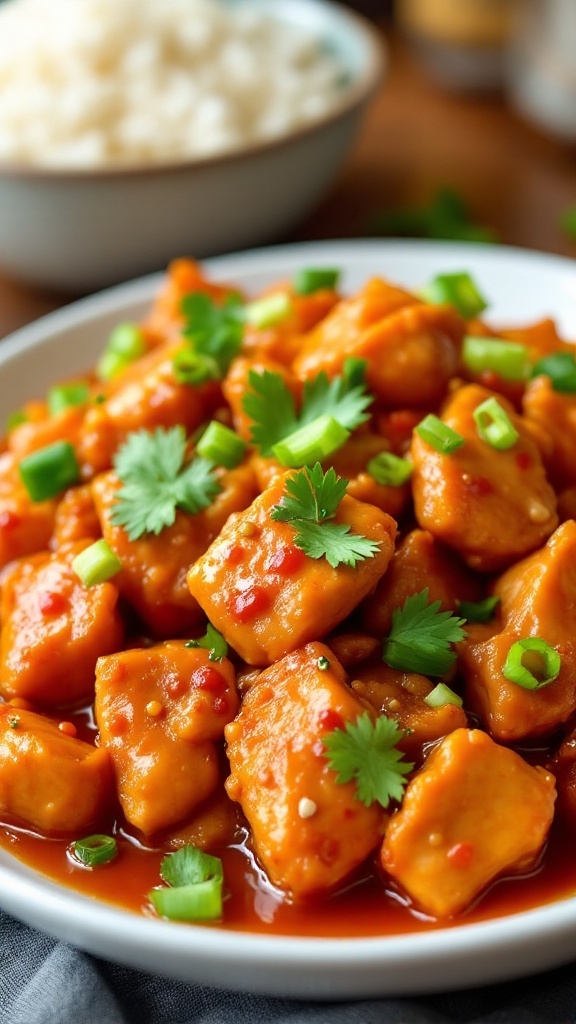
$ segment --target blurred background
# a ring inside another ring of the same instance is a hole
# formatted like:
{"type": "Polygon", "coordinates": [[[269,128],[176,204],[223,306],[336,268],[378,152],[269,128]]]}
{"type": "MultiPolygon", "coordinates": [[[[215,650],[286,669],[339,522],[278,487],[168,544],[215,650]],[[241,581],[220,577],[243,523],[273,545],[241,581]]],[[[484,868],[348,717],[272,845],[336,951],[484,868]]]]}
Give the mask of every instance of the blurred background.
{"type": "MultiPolygon", "coordinates": [[[[576,0],[348,0],[346,7],[362,15],[376,31],[385,55],[385,71],[352,145],[332,184],[303,219],[271,240],[277,242],[374,236],[458,239],[518,246],[576,257],[576,0]]],[[[0,271],[0,336],[74,296],[51,292],[0,271]]]]}

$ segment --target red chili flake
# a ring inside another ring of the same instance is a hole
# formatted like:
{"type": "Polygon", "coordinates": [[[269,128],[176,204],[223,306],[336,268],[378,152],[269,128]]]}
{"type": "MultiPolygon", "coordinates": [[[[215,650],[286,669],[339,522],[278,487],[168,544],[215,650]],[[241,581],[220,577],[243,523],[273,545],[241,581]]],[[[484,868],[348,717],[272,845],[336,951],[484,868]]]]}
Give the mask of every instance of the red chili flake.
{"type": "Polygon", "coordinates": [[[304,552],[295,546],[291,545],[286,545],[278,548],[268,556],[264,564],[264,568],[266,572],[272,572],[287,576],[292,575],[298,571],[304,562],[305,558],[304,552]]]}
{"type": "Polygon", "coordinates": [[[129,724],[127,716],[124,712],[114,712],[110,715],[108,723],[109,732],[110,732],[112,736],[121,736],[127,731],[129,724]]]}
{"type": "Polygon", "coordinates": [[[225,692],[227,688],[227,684],[226,680],[220,672],[215,668],[211,666],[204,666],[194,671],[191,676],[190,683],[193,688],[203,690],[213,694],[220,695],[225,692]]]}
{"type": "Polygon", "coordinates": [[[239,544],[235,544],[230,546],[226,555],[225,558],[226,563],[230,565],[236,565],[242,562],[245,556],[245,550],[243,546],[239,544]]]}
{"type": "Polygon", "coordinates": [[[529,453],[525,452],[519,452],[516,456],[516,464],[520,470],[526,470],[530,468],[533,461],[532,457],[529,453]]]}
{"type": "Polygon", "coordinates": [[[410,440],[413,430],[421,419],[421,414],[408,410],[397,410],[389,413],[385,418],[384,423],[384,432],[396,449],[410,440]]]}
{"type": "Polygon", "coordinates": [[[465,868],[469,866],[473,858],[474,852],[474,845],[470,842],[460,842],[451,847],[447,853],[447,858],[456,868],[465,868]]]}
{"type": "Polygon", "coordinates": [[[473,476],[466,483],[469,491],[473,496],[480,497],[486,496],[494,491],[492,483],[485,476],[473,476]]]}
{"type": "Polygon", "coordinates": [[[243,623],[251,620],[263,612],[268,608],[270,601],[267,592],[261,586],[255,585],[245,591],[236,595],[232,602],[232,612],[239,621],[243,623]]]}
{"type": "Polygon", "coordinates": [[[0,529],[7,531],[17,528],[21,524],[22,520],[19,515],[9,510],[4,510],[0,512],[0,529]]]}
{"type": "Polygon", "coordinates": [[[319,723],[322,728],[327,731],[331,731],[344,728],[344,721],[340,713],[339,713],[333,709],[328,708],[319,713],[318,718],[319,723]]]}
{"type": "Polygon", "coordinates": [[[44,615],[61,615],[68,609],[69,605],[68,599],[62,594],[55,592],[44,592],[39,595],[38,602],[40,610],[44,615]]]}

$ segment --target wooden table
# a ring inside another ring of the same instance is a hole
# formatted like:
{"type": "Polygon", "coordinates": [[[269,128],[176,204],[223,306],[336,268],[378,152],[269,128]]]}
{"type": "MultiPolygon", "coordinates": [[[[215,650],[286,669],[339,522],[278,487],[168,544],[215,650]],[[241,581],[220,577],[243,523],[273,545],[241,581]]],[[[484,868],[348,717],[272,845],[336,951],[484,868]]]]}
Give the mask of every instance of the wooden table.
{"type": "MultiPolygon", "coordinates": [[[[281,242],[367,235],[373,215],[386,208],[427,203],[439,186],[448,185],[456,189],[468,203],[476,222],[493,227],[502,242],[576,257],[576,245],[563,234],[558,222],[565,208],[576,203],[576,154],[569,148],[537,131],[518,117],[501,97],[473,98],[444,91],[427,77],[403,40],[391,30],[383,30],[390,53],[388,76],[369,112],[350,157],[329,194],[309,218],[281,242]]],[[[0,336],[71,300],[74,296],[51,294],[8,279],[0,273],[0,336]]]]}

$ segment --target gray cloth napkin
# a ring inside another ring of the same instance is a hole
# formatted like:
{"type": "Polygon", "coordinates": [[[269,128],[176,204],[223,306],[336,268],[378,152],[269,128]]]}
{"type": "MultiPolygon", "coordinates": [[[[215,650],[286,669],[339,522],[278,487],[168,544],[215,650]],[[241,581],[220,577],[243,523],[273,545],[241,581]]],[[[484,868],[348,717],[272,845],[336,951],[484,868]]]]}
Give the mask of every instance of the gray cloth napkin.
{"type": "Polygon", "coordinates": [[[529,979],[464,992],[409,999],[396,998],[340,1003],[312,1003],[235,993],[176,982],[115,965],[71,948],[29,928],[0,912],[0,1024],[576,1024],[576,963],[529,979]]]}

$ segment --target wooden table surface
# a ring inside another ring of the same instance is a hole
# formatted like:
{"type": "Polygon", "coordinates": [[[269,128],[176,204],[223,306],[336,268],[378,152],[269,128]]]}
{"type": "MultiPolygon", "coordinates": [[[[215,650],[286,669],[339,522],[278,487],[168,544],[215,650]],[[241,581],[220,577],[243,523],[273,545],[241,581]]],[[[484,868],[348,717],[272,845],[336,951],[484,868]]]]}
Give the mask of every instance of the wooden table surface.
{"type": "MultiPolygon", "coordinates": [[[[566,208],[576,204],[576,154],[573,149],[541,133],[517,116],[501,97],[472,97],[444,91],[429,78],[403,40],[388,27],[383,31],[390,58],[387,76],[367,115],[356,144],[330,192],[303,224],[278,242],[368,235],[373,217],[382,209],[427,203],[439,187],[447,185],[457,190],[468,204],[476,222],[495,228],[500,242],[576,257],[576,243],[562,233],[559,221],[566,208]]],[[[0,337],[72,299],[71,295],[51,294],[7,278],[0,270],[0,337]]]]}

